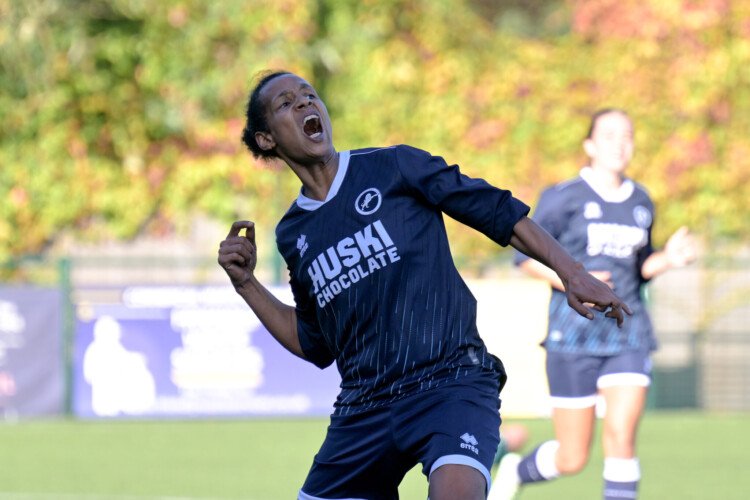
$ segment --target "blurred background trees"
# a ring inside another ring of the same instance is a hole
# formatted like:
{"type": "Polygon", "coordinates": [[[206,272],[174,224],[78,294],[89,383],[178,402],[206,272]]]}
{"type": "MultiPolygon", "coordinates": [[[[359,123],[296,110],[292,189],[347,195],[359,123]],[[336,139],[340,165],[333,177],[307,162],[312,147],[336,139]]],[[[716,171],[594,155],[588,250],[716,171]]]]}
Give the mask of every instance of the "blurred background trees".
{"type": "MultiPolygon", "coordinates": [[[[408,142],[461,165],[464,172],[507,188],[532,205],[542,187],[573,175],[586,161],[580,145],[591,113],[604,105],[625,108],[635,120],[637,151],[629,173],[649,189],[658,207],[657,244],[685,223],[717,248],[748,242],[750,179],[750,3],[726,0],[234,0],[221,2],[117,0],[0,0],[0,260],[49,251],[63,234],[80,241],[131,239],[144,235],[170,238],[184,233],[197,213],[225,222],[249,217],[272,239],[273,226],[297,193],[297,178],[275,164],[255,161],[240,143],[246,95],[258,70],[279,67],[300,73],[316,85],[330,109],[338,149],[408,142]]],[[[450,222],[455,254],[461,266],[481,272],[499,255],[496,247],[483,237],[450,222]]]]}

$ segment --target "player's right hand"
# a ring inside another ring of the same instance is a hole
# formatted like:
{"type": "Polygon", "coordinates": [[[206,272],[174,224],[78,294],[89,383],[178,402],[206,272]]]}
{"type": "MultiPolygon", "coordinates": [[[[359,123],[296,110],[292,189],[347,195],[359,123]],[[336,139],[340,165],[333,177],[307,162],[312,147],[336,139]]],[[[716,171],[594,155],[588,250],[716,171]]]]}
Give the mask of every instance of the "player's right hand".
{"type": "Polygon", "coordinates": [[[618,328],[622,326],[624,319],[624,314],[632,315],[632,311],[612,290],[608,285],[586,272],[582,265],[577,264],[575,272],[570,276],[565,284],[565,292],[570,306],[580,314],[589,319],[593,319],[594,315],[586,304],[590,304],[596,311],[605,312],[605,316],[616,321],[618,328]]]}
{"type": "Polygon", "coordinates": [[[610,289],[615,289],[615,286],[612,280],[611,271],[590,271],[590,274],[597,279],[608,285],[610,289]]]}
{"type": "Polygon", "coordinates": [[[220,244],[218,252],[218,262],[228,275],[234,287],[238,288],[253,278],[254,272],[257,262],[257,250],[255,240],[255,233],[254,222],[248,221],[235,221],[232,226],[227,236],[220,244]],[[244,229],[245,235],[239,234],[244,229]]]}

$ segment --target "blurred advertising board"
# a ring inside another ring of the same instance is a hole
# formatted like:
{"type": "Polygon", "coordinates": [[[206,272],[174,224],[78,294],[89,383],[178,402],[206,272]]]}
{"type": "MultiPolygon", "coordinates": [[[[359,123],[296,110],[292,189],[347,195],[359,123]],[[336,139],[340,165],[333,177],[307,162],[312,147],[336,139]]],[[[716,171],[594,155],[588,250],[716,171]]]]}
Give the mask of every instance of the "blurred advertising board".
{"type": "MultiPolygon", "coordinates": [[[[329,415],[339,388],[340,378],[334,365],[321,370],[289,353],[274,340],[250,309],[230,286],[135,286],[115,289],[84,290],[76,301],[76,324],[73,351],[73,413],[82,418],[153,417],[313,416],[329,415]]],[[[293,304],[288,287],[271,289],[284,303],[293,304]]]]}
{"type": "Polygon", "coordinates": [[[551,290],[545,282],[522,277],[493,280],[470,280],[466,282],[477,301],[477,324],[479,332],[489,351],[501,359],[508,375],[508,380],[501,394],[501,413],[503,418],[528,418],[549,416],[551,411],[545,365],[547,352],[540,345],[546,335],[548,319],[548,308],[551,290]]]}
{"type": "Polygon", "coordinates": [[[64,407],[64,373],[61,352],[62,312],[61,294],[58,290],[27,286],[0,287],[0,419],[11,420],[20,417],[48,416],[62,414],[64,407]]]}
{"type": "MultiPolygon", "coordinates": [[[[79,290],[76,300],[76,323],[73,350],[72,410],[75,415],[84,418],[141,417],[300,416],[322,416],[330,414],[341,380],[334,365],[321,370],[289,353],[272,338],[249,308],[230,286],[135,286],[121,288],[79,290]]],[[[478,329],[489,350],[503,361],[509,376],[502,395],[502,417],[529,417],[549,415],[550,410],[544,366],[545,352],[539,345],[546,332],[549,287],[541,282],[525,279],[467,281],[468,286],[478,301],[478,329]]],[[[272,288],[272,292],[285,303],[293,304],[289,287],[272,288]]]]}

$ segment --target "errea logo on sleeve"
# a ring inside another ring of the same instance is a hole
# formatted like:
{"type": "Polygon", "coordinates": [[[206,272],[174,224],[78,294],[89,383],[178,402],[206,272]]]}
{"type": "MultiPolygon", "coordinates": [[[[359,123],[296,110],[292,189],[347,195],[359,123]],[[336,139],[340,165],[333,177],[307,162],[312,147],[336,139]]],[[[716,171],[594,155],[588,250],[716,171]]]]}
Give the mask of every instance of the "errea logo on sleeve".
{"type": "Polygon", "coordinates": [[[601,206],[595,201],[591,201],[584,204],[584,211],[583,215],[585,219],[598,219],[602,218],[603,214],[601,206]]]}
{"type": "Polygon", "coordinates": [[[309,246],[309,245],[306,241],[306,235],[302,234],[298,237],[296,246],[299,251],[300,255],[300,257],[303,257],[305,253],[309,246]]]}

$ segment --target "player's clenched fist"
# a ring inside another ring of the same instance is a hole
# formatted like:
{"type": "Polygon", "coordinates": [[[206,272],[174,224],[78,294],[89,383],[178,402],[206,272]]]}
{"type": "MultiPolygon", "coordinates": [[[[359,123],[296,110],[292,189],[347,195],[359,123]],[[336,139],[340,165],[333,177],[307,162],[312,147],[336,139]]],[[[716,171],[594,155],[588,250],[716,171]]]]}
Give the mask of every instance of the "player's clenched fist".
{"type": "Polygon", "coordinates": [[[237,221],[233,223],[227,236],[220,244],[218,255],[218,262],[228,275],[234,287],[238,288],[251,279],[253,275],[257,262],[257,252],[255,240],[255,234],[254,223],[250,221],[237,221]],[[245,228],[245,234],[241,236],[240,232],[245,228]]]}

